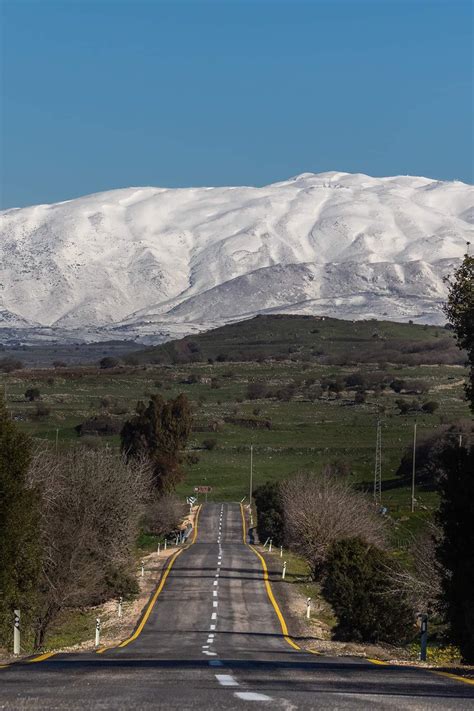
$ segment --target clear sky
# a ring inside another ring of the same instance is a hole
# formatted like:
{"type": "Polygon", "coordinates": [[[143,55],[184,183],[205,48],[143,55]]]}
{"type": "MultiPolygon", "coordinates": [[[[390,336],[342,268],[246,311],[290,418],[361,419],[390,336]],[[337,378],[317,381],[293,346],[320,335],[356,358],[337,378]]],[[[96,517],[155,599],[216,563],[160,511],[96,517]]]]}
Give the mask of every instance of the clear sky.
{"type": "Polygon", "coordinates": [[[284,179],[302,172],[336,170],[380,175],[411,174],[473,182],[472,103],[472,2],[461,0],[75,0],[2,0],[2,207],[57,201],[103,190],[127,186],[260,185],[284,179]]]}

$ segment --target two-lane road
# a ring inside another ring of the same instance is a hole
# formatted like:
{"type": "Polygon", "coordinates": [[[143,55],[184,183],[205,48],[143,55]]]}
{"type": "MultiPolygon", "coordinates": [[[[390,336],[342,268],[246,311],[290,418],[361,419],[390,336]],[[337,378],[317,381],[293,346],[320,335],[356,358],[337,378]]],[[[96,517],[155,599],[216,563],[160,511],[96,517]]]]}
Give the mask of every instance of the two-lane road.
{"type": "Polygon", "coordinates": [[[257,554],[244,544],[241,510],[237,504],[206,504],[200,513],[198,531],[194,544],[177,556],[146,621],[130,639],[103,653],[59,654],[39,663],[19,663],[0,670],[0,709],[243,709],[261,706],[283,709],[474,709],[474,687],[427,671],[376,665],[357,659],[323,657],[299,651],[283,636],[282,627],[265,585],[262,563],[257,554]]]}

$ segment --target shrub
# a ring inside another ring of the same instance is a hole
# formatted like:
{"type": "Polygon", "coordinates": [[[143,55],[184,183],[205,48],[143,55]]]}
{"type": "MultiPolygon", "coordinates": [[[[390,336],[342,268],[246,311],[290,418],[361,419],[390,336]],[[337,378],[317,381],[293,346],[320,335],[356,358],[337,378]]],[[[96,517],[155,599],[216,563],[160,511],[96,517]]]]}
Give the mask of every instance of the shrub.
{"type": "Polygon", "coordinates": [[[109,369],[117,367],[119,363],[118,359],[115,358],[110,356],[106,356],[99,361],[99,365],[101,369],[109,369]]]}
{"type": "Polygon", "coordinates": [[[330,545],[339,539],[356,536],[374,545],[382,544],[385,537],[383,520],[377,515],[369,498],[353,489],[347,477],[333,476],[332,472],[326,470],[319,476],[309,473],[301,473],[280,484],[281,497],[285,516],[285,538],[290,547],[303,556],[311,567],[314,577],[318,577],[330,545]]]}
{"type": "Polygon", "coordinates": [[[0,372],[4,372],[7,373],[12,372],[16,370],[22,369],[24,367],[23,363],[19,360],[15,358],[9,357],[4,358],[0,359],[0,372]]]}
{"type": "Polygon", "coordinates": [[[265,397],[267,390],[266,384],[260,381],[256,381],[254,382],[250,382],[247,387],[247,398],[251,400],[261,399],[265,397]]]}
{"type": "Polygon", "coordinates": [[[326,599],[330,602],[338,619],[338,623],[335,629],[335,637],[342,640],[350,640],[374,643],[378,642],[397,643],[408,641],[412,631],[414,619],[414,612],[406,601],[392,590],[392,569],[394,565],[389,555],[380,549],[370,545],[358,537],[336,540],[329,548],[326,559],[322,591],[326,599]]]}
{"type": "Polygon", "coordinates": [[[217,445],[217,440],[212,438],[208,439],[206,439],[202,441],[203,448],[209,451],[211,451],[215,449],[217,445]]]}
{"type": "Polygon", "coordinates": [[[356,404],[362,404],[366,402],[366,393],[363,391],[359,391],[355,393],[355,398],[354,400],[356,404]]]}
{"type": "Polygon", "coordinates": [[[27,389],[24,394],[25,398],[31,402],[35,401],[40,399],[41,393],[40,395],[40,391],[37,387],[33,387],[27,389]]]}
{"type": "Polygon", "coordinates": [[[436,401],[427,401],[429,402],[425,402],[422,406],[422,409],[425,413],[432,414],[439,408],[439,403],[436,401]]]}
{"type": "Polygon", "coordinates": [[[50,413],[50,408],[44,404],[42,403],[38,403],[35,408],[34,417],[38,419],[42,419],[48,417],[50,413]]]}

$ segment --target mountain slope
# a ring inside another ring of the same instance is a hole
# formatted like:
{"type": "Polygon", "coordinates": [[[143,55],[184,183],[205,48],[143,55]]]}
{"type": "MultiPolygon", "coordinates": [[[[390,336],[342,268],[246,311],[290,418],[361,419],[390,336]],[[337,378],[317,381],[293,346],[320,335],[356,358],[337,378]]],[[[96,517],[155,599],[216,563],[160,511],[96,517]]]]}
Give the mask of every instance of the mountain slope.
{"type": "Polygon", "coordinates": [[[261,188],[245,187],[172,189],[132,188],[100,193],[65,202],[4,211],[0,217],[0,325],[11,330],[95,338],[139,336],[150,339],[196,331],[263,312],[314,313],[353,318],[384,317],[394,320],[442,321],[441,303],[446,293],[442,278],[455,267],[473,233],[473,187],[459,182],[442,182],[416,177],[372,178],[362,174],[333,173],[306,174],[261,188]]]}

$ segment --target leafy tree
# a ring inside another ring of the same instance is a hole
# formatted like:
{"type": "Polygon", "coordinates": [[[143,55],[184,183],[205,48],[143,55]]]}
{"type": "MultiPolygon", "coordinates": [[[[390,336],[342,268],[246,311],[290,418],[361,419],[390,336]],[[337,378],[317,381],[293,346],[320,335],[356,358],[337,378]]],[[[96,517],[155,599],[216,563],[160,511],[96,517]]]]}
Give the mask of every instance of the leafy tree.
{"type": "Polygon", "coordinates": [[[255,381],[249,383],[247,387],[247,398],[251,400],[261,399],[265,397],[267,392],[267,387],[265,383],[260,381],[255,381]]]}
{"type": "Polygon", "coordinates": [[[274,545],[282,545],[283,541],[284,515],[280,494],[280,489],[278,483],[268,481],[253,491],[253,495],[257,510],[257,530],[260,541],[264,543],[267,538],[272,538],[274,545]]]}
{"type": "Polygon", "coordinates": [[[31,402],[40,399],[41,394],[39,388],[35,387],[31,387],[33,388],[28,388],[25,392],[25,398],[31,402]]]}
{"type": "Polygon", "coordinates": [[[0,644],[11,645],[13,609],[18,607],[21,611],[23,620],[26,621],[34,605],[36,585],[38,578],[41,559],[41,553],[38,542],[37,527],[39,518],[37,493],[27,486],[27,473],[31,457],[31,444],[29,438],[20,432],[11,420],[0,397],[0,582],[0,644]]]}
{"type": "Polygon", "coordinates": [[[181,466],[181,452],[184,448],[191,431],[192,422],[191,407],[188,399],[185,395],[181,394],[174,398],[167,401],[160,395],[153,395],[147,406],[142,402],[137,403],[136,414],[124,424],[121,433],[121,447],[127,458],[139,458],[143,456],[149,457],[152,463],[154,484],[159,491],[166,492],[172,491],[184,475],[181,466]]]}
{"type": "Polygon", "coordinates": [[[414,612],[403,598],[392,592],[392,576],[393,562],[388,553],[368,544],[358,537],[339,540],[332,544],[328,552],[324,569],[323,594],[333,607],[338,619],[335,635],[338,639],[369,642],[385,642],[392,643],[405,642],[409,637],[414,623],[414,612]]]}
{"type": "Polygon", "coordinates": [[[448,277],[447,282],[449,286],[448,301],[444,309],[446,315],[453,328],[459,347],[466,350],[470,367],[468,381],[465,386],[466,393],[472,411],[474,412],[474,256],[465,253],[463,263],[454,273],[453,277],[448,277]]]}
{"type": "Polygon", "coordinates": [[[463,659],[467,663],[474,663],[474,608],[473,604],[474,572],[474,449],[452,445],[446,446],[440,457],[444,472],[440,480],[441,502],[436,521],[442,530],[443,535],[437,549],[437,556],[443,570],[442,585],[442,604],[449,627],[449,634],[452,641],[460,647],[463,659]]]}

